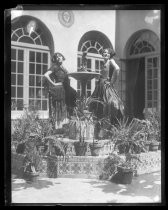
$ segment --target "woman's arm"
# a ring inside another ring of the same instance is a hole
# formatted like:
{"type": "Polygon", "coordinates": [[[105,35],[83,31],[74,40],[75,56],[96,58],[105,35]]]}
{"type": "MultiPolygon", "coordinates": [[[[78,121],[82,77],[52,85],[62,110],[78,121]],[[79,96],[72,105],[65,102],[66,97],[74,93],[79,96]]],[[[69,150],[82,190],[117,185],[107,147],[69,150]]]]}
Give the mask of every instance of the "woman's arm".
{"type": "Polygon", "coordinates": [[[117,80],[119,76],[120,69],[118,65],[116,63],[114,59],[112,59],[110,60],[112,65],[114,68],[113,74],[111,80],[110,84],[111,82],[111,85],[114,85],[117,80]]]}
{"type": "Polygon", "coordinates": [[[50,77],[50,74],[53,72],[49,70],[50,71],[47,71],[44,75],[45,79],[46,77],[47,79],[50,83],[51,84],[55,86],[60,85],[61,85],[61,82],[57,83],[53,82],[50,77]]]}

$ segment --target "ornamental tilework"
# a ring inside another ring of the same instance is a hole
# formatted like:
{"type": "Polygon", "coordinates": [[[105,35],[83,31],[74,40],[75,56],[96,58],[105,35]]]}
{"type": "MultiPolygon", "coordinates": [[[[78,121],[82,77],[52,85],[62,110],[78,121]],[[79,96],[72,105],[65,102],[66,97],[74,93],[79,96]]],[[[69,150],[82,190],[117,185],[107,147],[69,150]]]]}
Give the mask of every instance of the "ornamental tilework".
{"type": "MultiPolygon", "coordinates": [[[[101,158],[95,157],[79,157],[73,156],[75,157],[71,157],[67,158],[65,162],[64,163],[62,158],[59,158],[58,165],[58,176],[60,176],[64,174],[69,175],[85,174],[90,175],[97,175],[99,170],[99,168],[100,164],[102,168],[102,164],[99,163],[102,163],[98,160],[101,158]],[[63,161],[60,161],[61,160],[63,161]]],[[[103,160],[102,157],[101,159],[103,160]]]]}
{"type": "MultiPolygon", "coordinates": [[[[38,165],[37,168],[40,174],[40,176],[45,176],[54,178],[63,176],[64,175],[73,175],[78,174],[83,175],[93,175],[97,177],[101,174],[104,166],[104,160],[108,157],[106,156],[64,156],[66,157],[60,156],[46,157],[40,156],[41,160],[38,161],[38,165]]],[[[132,160],[132,164],[137,171],[137,174],[142,174],[149,173],[161,170],[161,153],[162,152],[159,151],[155,152],[150,152],[138,154],[136,155],[141,161],[142,162],[137,162],[137,160],[132,160]]],[[[25,155],[20,155],[16,153],[12,153],[12,173],[13,173],[18,170],[19,171],[21,167],[22,167],[24,163],[25,155]]]]}
{"type": "Polygon", "coordinates": [[[86,163],[84,164],[83,165],[83,172],[85,172],[87,174],[92,174],[93,172],[93,165],[90,163],[86,163]]]}
{"type": "Polygon", "coordinates": [[[141,162],[133,161],[132,162],[134,166],[137,170],[137,174],[152,173],[150,172],[160,171],[161,169],[161,152],[159,151],[156,152],[152,152],[142,153],[136,156],[141,160],[141,162]],[[137,166],[136,168],[136,164],[137,162],[137,166]]]}
{"type": "Polygon", "coordinates": [[[71,174],[81,174],[82,172],[82,165],[79,163],[72,163],[69,165],[71,165],[70,169],[71,167],[71,174]]]}
{"type": "Polygon", "coordinates": [[[41,159],[41,161],[40,161],[38,166],[37,167],[38,172],[39,170],[40,176],[46,177],[47,175],[47,160],[45,159],[41,159]]]}
{"type": "Polygon", "coordinates": [[[58,163],[59,170],[59,174],[67,174],[68,171],[70,171],[70,165],[66,162],[60,162],[62,163],[58,163]]]}

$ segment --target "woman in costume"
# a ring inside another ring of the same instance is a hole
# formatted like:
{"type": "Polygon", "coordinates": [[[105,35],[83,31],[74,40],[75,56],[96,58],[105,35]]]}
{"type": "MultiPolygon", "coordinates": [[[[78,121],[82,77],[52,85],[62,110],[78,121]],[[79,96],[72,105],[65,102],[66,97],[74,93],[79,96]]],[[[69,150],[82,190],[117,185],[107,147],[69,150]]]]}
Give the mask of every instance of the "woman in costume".
{"type": "MultiPolygon", "coordinates": [[[[99,119],[106,117],[110,120],[112,124],[116,124],[117,123],[117,119],[121,118],[124,114],[124,106],[114,87],[115,82],[118,80],[120,69],[113,58],[115,54],[114,50],[110,48],[106,49],[104,49],[102,55],[104,59],[104,64],[101,70],[101,75],[96,87],[92,95],[90,97],[99,101],[94,101],[90,103],[89,108],[90,111],[94,113],[95,116],[99,119]]],[[[97,130],[96,134],[96,138],[98,138],[99,133],[100,129],[100,125],[98,124],[97,123],[96,130],[97,130]]]]}
{"type": "Polygon", "coordinates": [[[67,118],[69,118],[72,114],[74,106],[75,108],[77,94],[75,90],[70,86],[70,81],[68,77],[68,72],[64,67],[62,64],[65,59],[65,57],[60,53],[58,52],[53,55],[52,60],[53,65],[52,65],[44,75],[44,86],[47,90],[49,94],[49,115],[52,120],[54,128],[55,127],[56,122],[59,127],[60,122],[67,118]]]}

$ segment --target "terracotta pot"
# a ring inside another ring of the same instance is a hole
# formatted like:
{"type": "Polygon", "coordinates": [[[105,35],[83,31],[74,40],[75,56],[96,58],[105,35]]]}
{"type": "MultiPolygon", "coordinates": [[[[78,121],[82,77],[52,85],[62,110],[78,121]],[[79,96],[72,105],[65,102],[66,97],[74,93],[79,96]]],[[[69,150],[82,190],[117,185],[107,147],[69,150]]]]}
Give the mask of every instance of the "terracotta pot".
{"type": "Polygon", "coordinates": [[[113,176],[114,177],[110,180],[118,184],[130,184],[132,183],[133,175],[133,170],[131,169],[121,167],[117,167],[117,173],[113,176]]]}
{"type": "Polygon", "coordinates": [[[30,172],[28,173],[24,173],[23,178],[28,182],[34,182],[38,179],[36,178],[40,175],[37,173],[30,172]]]}
{"type": "Polygon", "coordinates": [[[159,142],[152,142],[149,147],[149,151],[157,151],[159,146],[159,142]]]}
{"type": "Polygon", "coordinates": [[[161,142],[159,142],[158,150],[161,150],[161,142]]]}
{"type": "Polygon", "coordinates": [[[85,156],[85,154],[87,149],[87,145],[83,143],[78,142],[78,143],[75,144],[74,147],[75,145],[76,156],[85,156]]]}

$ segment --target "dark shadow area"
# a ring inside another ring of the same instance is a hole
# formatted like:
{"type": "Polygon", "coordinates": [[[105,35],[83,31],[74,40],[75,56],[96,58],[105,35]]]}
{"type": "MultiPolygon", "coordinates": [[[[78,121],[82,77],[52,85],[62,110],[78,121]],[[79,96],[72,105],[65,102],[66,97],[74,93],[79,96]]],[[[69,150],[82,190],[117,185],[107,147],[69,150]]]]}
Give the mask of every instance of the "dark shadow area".
{"type": "MultiPolygon", "coordinates": [[[[131,184],[126,185],[118,184],[114,183],[110,181],[104,181],[100,182],[94,181],[85,181],[90,184],[94,186],[92,187],[98,188],[102,188],[102,191],[106,193],[112,193],[125,196],[132,196],[132,199],[137,196],[142,196],[147,197],[151,199],[155,197],[156,196],[161,196],[161,193],[160,172],[155,172],[149,174],[139,175],[138,177],[134,177],[131,184]]],[[[112,200],[108,202],[111,203],[109,202],[113,203],[115,201],[113,200],[112,200]]]]}
{"type": "Polygon", "coordinates": [[[145,107],[145,58],[140,58],[139,69],[138,67],[137,78],[136,83],[134,89],[134,96],[133,94],[134,100],[134,117],[141,119],[144,119],[143,111],[145,107]]]}
{"type": "Polygon", "coordinates": [[[39,189],[47,188],[56,184],[61,184],[58,182],[59,183],[54,182],[54,183],[51,181],[45,180],[40,177],[35,177],[37,178],[30,179],[26,178],[28,179],[18,179],[16,178],[12,180],[12,191],[17,191],[23,189],[30,188],[28,187],[39,189]],[[22,183],[19,183],[20,182],[22,183]]]}

